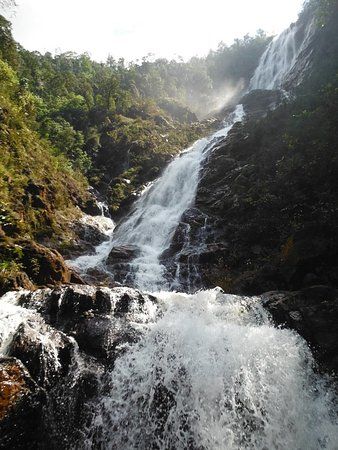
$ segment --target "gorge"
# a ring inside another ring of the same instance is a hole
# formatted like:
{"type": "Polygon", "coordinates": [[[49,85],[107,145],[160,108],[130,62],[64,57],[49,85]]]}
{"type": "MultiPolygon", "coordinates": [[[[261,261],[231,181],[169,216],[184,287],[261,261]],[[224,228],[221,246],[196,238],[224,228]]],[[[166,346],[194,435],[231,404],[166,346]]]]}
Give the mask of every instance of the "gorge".
{"type": "MultiPolygon", "coordinates": [[[[317,243],[317,234],[305,235],[306,227],[290,232],[281,218],[289,213],[280,203],[289,188],[284,185],[278,190],[275,183],[280,173],[291,173],[283,164],[287,158],[274,139],[281,145],[286,117],[292,116],[293,103],[321,54],[322,32],[311,8],[304,11],[298,21],[268,44],[244,92],[226,107],[218,130],[199,140],[172,158],[159,176],[148,183],[122,218],[112,216],[100,197],[92,207],[94,214],[81,214],[80,222],[88,233],[82,240],[92,242],[85,252],[71,249],[64,253],[76,281],[32,289],[9,290],[0,298],[0,383],[4,386],[0,398],[0,448],[83,449],[257,449],[334,450],[338,448],[337,393],[338,348],[335,329],[338,316],[338,292],[334,283],[335,251],[326,243],[317,243]],[[332,265],[331,272],[323,262],[321,248],[332,265]],[[307,252],[308,239],[320,249],[307,252]],[[271,145],[272,151],[264,153],[266,142],[271,145]]],[[[327,240],[333,236],[336,210],[324,211],[327,240]]],[[[288,142],[288,150],[295,153],[292,135],[288,142]]],[[[330,183],[330,195],[335,196],[335,184],[330,183]]],[[[298,218],[307,204],[297,210],[298,218]]],[[[296,157],[291,169],[298,168],[296,157]]]]}

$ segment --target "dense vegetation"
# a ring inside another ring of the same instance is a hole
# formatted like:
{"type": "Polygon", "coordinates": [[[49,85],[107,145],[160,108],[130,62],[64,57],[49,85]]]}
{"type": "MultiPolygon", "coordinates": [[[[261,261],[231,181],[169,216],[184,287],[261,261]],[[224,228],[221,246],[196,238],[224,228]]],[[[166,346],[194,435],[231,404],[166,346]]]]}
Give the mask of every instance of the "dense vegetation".
{"type": "MultiPolygon", "coordinates": [[[[11,24],[0,15],[0,136],[1,144],[0,167],[0,230],[2,239],[0,270],[2,281],[14,277],[14,286],[21,269],[33,279],[38,279],[39,263],[31,272],[28,259],[24,264],[24,249],[35,241],[59,249],[68,245],[75,236],[69,225],[79,213],[77,207],[84,208],[91,201],[86,187],[93,185],[108,202],[112,212],[124,211],[134,194],[145,183],[155,178],[172,156],[197,138],[208,133],[215,126],[213,121],[199,122],[195,113],[204,116],[216,106],[215,99],[221,94],[223,104],[233,95],[233,86],[246,86],[269,39],[262,31],[254,37],[246,36],[229,47],[223,44],[205,58],[192,58],[189,62],[160,60],[151,61],[145,57],[140,65],[110,58],[104,63],[97,63],[88,56],[69,53],[54,56],[27,51],[14,41],[11,32],[11,24]]],[[[9,6],[15,2],[1,2],[0,6],[9,6]]]]}
{"type": "MultiPolygon", "coordinates": [[[[208,133],[215,124],[212,120],[198,121],[198,117],[206,117],[213,109],[222,107],[246,87],[270,38],[260,31],[254,37],[246,36],[229,46],[222,43],[204,58],[193,57],[189,62],[160,59],[153,61],[146,58],[139,64],[108,58],[106,63],[95,62],[86,54],[78,55],[71,53],[55,55],[27,51],[12,39],[10,22],[0,16],[0,138],[1,144],[0,167],[0,233],[2,242],[0,268],[2,280],[23,270],[33,279],[39,265],[32,271],[23,263],[25,246],[35,242],[59,249],[68,245],[75,235],[68,225],[91,201],[87,188],[93,185],[108,202],[111,212],[118,214],[125,211],[140,188],[157,176],[172,156],[197,138],[208,133]]],[[[337,2],[332,0],[311,0],[311,4],[320,11],[317,16],[322,28],[317,41],[312,73],[297,90],[297,100],[289,102],[260,122],[247,124],[248,137],[245,144],[250,161],[256,166],[257,181],[235,195],[244,203],[237,206],[231,221],[235,224],[233,242],[239,242],[240,223],[249,226],[252,218],[256,218],[252,228],[260,227],[265,240],[273,233],[273,244],[267,242],[266,254],[276,257],[276,248],[286,248],[283,254],[289,254],[295,243],[295,232],[311,221],[306,212],[316,216],[313,220],[333,225],[326,235],[333,236],[336,211],[334,206],[336,173],[337,65],[338,43],[334,25],[337,2]],[[278,214],[283,210],[283,220],[278,214]]],[[[248,232],[234,250],[234,258],[247,253],[247,241],[252,233],[248,232]]],[[[261,267],[264,262],[258,255],[246,259],[245,266],[261,267]]],[[[234,182],[231,190],[239,188],[234,182]]]]}
{"type": "Polygon", "coordinates": [[[214,99],[221,94],[223,103],[232,96],[234,86],[246,86],[269,39],[263,32],[259,31],[255,37],[246,36],[242,39],[238,39],[229,47],[224,44],[205,58],[193,58],[187,63],[161,59],[151,62],[145,57],[141,64],[127,63],[123,60],[116,61],[110,57],[104,65],[91,60],[87,54],[77,55],[70,53],[53,56],[49,54],[42,55],[37,52],[28,52],[14,42],[11,35],[9,23],[2,17],[0,23],[1,44],[0,49],[2,59],[15,71],[23,92],[27,92],[34,101],[34,111],[37,124],[35,128],[42,137],[48,139],[57,153],[65,155],[75,169],[87,176],[91,184],[108,197],[112,211],[117,210],[123,200],[144,183],[154,178],[171,156],[208,130],[208,123],[191,126],[191,122],[197,122],[197,116],[187,108],[204,115],[215,106],[214,99]]]}

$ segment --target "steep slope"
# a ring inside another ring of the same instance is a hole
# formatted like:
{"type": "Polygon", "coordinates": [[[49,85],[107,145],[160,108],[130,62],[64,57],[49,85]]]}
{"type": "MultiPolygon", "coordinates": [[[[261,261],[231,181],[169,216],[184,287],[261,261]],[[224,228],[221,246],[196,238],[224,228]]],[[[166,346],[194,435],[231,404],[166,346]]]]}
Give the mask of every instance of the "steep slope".
{"type": "Polygon", "coordinates": [[[4,60],[0,59],[0,141],[1,145],[0,170],[0,292],[12,287],[23,286],[30,287],[58,282],[68,282],[71,278],[71,274],[59,254],[40,244],[45,242],[49,246],[59,246],[70,238],[72,234],[68,223],[79,215],[76,205],[84,205],[89,198],[86,181],[80,174],[73,171],[65,157],[57,156],[50,143],[41,139],[36,131],[35,110],[37,99],[21,85],[15,72],[4,60]]]}
{"type": "MultiPolygon", "coordinates": [[[[181,268],[181,282],[189,288],[195,280],[189,280],[189,273],[200,272],[199,285],[220,285],[228,291],[256,294],[273,289],[295,289],[314,284],[326,284],[337,286],[338,246],[337,234],[338,148],[337,122],[338,118],[338,12],[334,1],[324,26],[319,26],[318,10],[310,9],[311,14],[303,14],[299,20],[317,24],[312,37],[310,47],[306,49],[305,71],[300,69],[302,60],[294,66],[294,75],[301,72],[301,77],[294,85],[292,96],[276,109],[267,113],[266,106],[275,107],[279,96],[277,91],[254,91],[242,100],[247,114],[247,122],[235,127],[224,142],[212,153],[203,170],[197,194],[195,209],[185,214],[173,240],[171,248],[164,257],[169,258],[174,254],[181,268]],[[205,239],[201,247],[199,240],[202,227],[205,239]],[[187,228],[191,230],[188,237],[182,235],[182,231],[187,228]]],[[[169,262],[173,273],[176,269],[169,262]]]]}

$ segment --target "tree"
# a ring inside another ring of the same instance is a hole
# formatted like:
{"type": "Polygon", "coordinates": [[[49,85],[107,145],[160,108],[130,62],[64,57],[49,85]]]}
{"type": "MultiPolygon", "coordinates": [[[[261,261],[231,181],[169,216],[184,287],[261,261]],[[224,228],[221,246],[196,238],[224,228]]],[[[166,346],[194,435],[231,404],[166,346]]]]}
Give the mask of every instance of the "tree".
{"type": "Polygon", "coordinates": [[[0,9],[5,10],[10,10],[14,9],[17,5],[16,1],[14,0],[0,0],[0,9]]]}

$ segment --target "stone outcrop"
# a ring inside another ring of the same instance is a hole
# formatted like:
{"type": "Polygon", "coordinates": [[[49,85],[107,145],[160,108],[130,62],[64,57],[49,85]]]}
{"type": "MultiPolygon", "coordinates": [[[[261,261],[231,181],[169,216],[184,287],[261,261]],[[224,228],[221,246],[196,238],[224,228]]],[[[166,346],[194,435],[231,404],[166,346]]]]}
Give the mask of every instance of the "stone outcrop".
{"type": "Polygon", "coordinates": [[[273,111],[283,100],[283,93],[279,90],[254,90],[247,94],[239,101],[243,106],[246,115],[246,119],[259,119],[265,117],[269,111],[273,111]]]}
{"type": "Polygon", "coordinates": [[[37,432],[42,422],[42,409],[45,403],[45,399],[43,391],[32,378],[27,370],[20,360],[15,358],[1,357],[0,360],[0,448],[5,449],[28,449],[39,448],[41,444],[41,434],[37,432]]]}
{"type": "Polygon", "coordinates": [[[317,360],[323,369],[327,371],[333,371],[338,375],[338,331],[337,327],[338,319],[338,290],[327,286],[313,286],[294,292],[284,292],[278,291],[265,293],[262,297],[264,306],[271,314],[275,323],[295,330],[308,341],[311,347],[317,360]]]}
{"type": "Polygon", "coordinates": [[[114,276],[114,281],[118,283],[124,283],[129,273],[129,263],[140,254],[140,249],[135,245],[124,245],[118,246],[112,248],[106,262],[107,268],[114,276]]]}
{"type": "Polygon", "coordinates": [[[89,286],[74,285],[72,286],[18,293],[18,301],[22,308],[32,312],[17,329],[13,336],[7,352],[9,357],[0,359],[0,448],[72,448],[75,444],[81,446],[86,421],[91,417],[95,403],[104,392],[104,373],[113,367],[116,357],[122,353],[128,345],[134,343],[140,338],[142,326],[155,319],[157,299],[130,288],[118,288],[112,289],[89,286]]]}
{"type": "Polygon", "coordinates": [[[8,239],[1,242],[0,257],[4,260],[13,260],[17,259],[16,266],[16,270],[6,272],[2,277],[0,274],[0,296],[8,291],[21,288],[30,289],[51,285],[59,285],[74,282],[81,282],[80,277],[67,266],[63,258],[59,252],[30,240],[19,239],[13,240],[8,239]]]}

